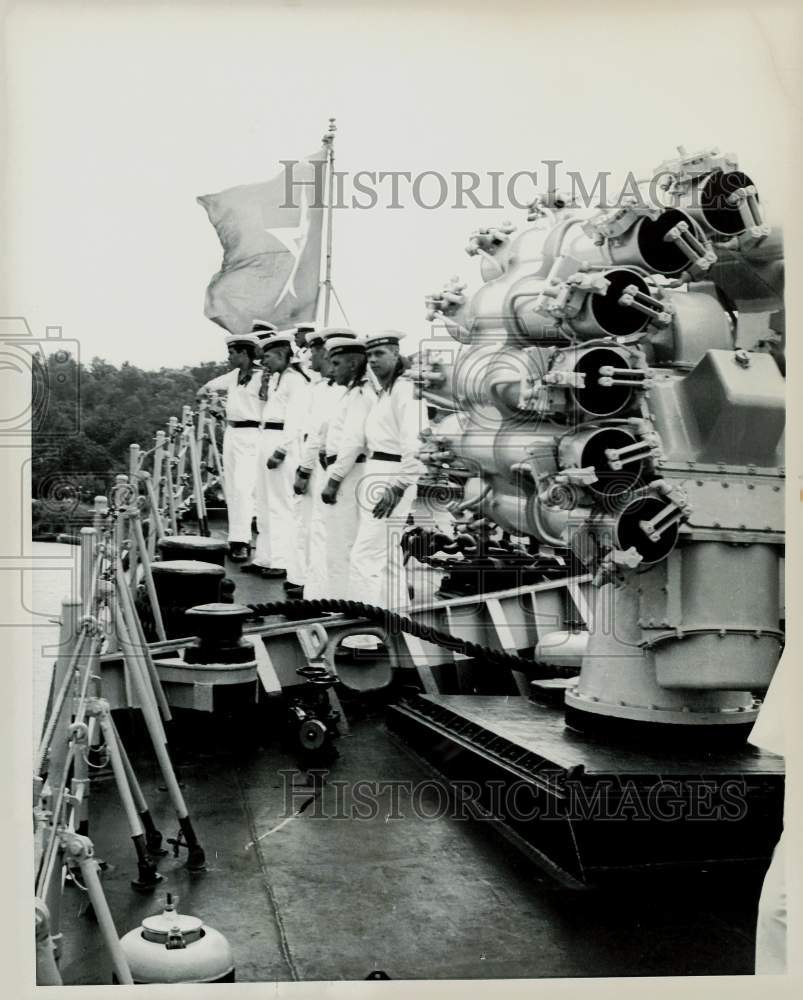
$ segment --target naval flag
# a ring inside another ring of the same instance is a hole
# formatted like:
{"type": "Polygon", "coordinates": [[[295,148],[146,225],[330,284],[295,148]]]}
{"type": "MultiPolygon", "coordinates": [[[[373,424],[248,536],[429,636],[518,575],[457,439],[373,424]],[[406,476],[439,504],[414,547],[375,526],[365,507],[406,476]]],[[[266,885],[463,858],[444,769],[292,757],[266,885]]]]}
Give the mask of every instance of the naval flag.
{"type": "Polygon", "coordinates": [[[280,328],[315,318],[318,297],[324,210],[324,174],[327,152],[325,147],[304,160],[288,163],[280,174],[266,182],[235,187],[216,194],[197,197],[217,232],[224,251],[221,268],[212,278],[207,288],[204,311],[206,316],[233,334],[249,333],[254,318],[267,319],[280,328]]]}

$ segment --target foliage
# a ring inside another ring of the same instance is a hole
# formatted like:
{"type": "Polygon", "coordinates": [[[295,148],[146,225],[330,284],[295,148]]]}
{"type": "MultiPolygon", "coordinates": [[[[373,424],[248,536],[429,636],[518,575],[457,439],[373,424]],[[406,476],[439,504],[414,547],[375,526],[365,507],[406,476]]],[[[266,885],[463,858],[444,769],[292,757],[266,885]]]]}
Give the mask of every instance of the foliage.
{"type": "Polygon", "coordinates": [[[87,364],[79,364],[70,358],[59,363],[57,376],[44,364],[34,364],[33,380],[32,496],[39,501],[38,518],[43,512],[58,514],[59,508],[90,499],[95,493],[106,492],[115,474],[127,472],[129,444],[138,443],[145,449],[152,448],[155,431],[164,429],[170,416],[180,417],[183,405],[193,405],[197,388],[211,378],[228,369],[227,365],[213,362],[176,369],[161,368],[157,371],[146,371],[126,362],[119,368],[95,357],[87,364]]]}

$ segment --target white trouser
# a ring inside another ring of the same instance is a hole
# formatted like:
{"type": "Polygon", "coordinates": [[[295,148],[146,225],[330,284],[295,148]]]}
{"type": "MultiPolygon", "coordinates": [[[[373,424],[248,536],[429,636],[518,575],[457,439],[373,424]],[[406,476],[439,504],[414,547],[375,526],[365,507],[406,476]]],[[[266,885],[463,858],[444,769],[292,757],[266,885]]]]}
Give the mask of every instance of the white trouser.
{"type": "Polygon", "coordinates": [[[341,482],[334,505],[328,505],[324,515],[327,596],[334,599],[345,599],[349,597],[349,569],[351,556],[358,531],[359,517],[358,494],[363,478],[366,463],[356,463],[341,482]]]}
{"type": "MultiPolygon", "coordinates": [[[[313,523],[315,516],[316,500],[325,481],[321,481],[322,469],[316,456],[315,464],[311,471],[306,492],[296,499],[295,504],[297,535],[298,562],[301,576],[300,580],[307,587],[311,573],[315,577],[319,556],[315,554],[322,552],[322,543],[319,526],[317,540],[313,544],[313,523]]],[[[315,596],[321,597],[326,595],[319,593],[315,596]]],[[[305,597],[309,596],[305,589],[305,597]]]]}
{"type": "Polygon", "coordinates": [[[228,512],[228,542],[233,543],[251,543],[251,522],[257,471],[257,454],[261,431],[257,428],[240,428],[227,426],[224,433],[223,444],[223,482],[228,512]]]}
{"type": "Polygon", "coordinates": [[[283,431],[264,429],[259,432],[261,437],[257,465],[257,517],[259,533],[253,562],[258,566],[286,569],[288,582],[299,584],[303,581],[297,542],[297,523],[296,518],[297,498],[292,490],[298,459],[298,448],[293,446],[277,469],[268,469],[266,464],[268,459],[282,443],[283,431]]]}
{"type": "Polygon", "coordinates": [[[399,463],[370,459],[364,465],[357,492],[358,514],[358,531],[350,557],[348,592],[349,599],[392,610],[405,610],[409,605],[406,575],[400,542],[407,525],[407,519],[416,496],[417,488],[415,483],[407,488],[389,518],[375,518],[372,512],[385,487],[390,485],[398,476],[399,463]]]}
{"type": "Polygon", "coordinates": [[[781,975],[786,973],[786,944],[787,916],[784,838],[783,832],[773,853],[770,865],[765,877],[759,901],[756,937],[755,970],[756,975],[772,974],[781,975]]]}
{"type": "Polygon", "coordinates": [[[306,557],[306,572],[304,590],[304,599],[320,599],[328,597],[327,568],[325,553],[326,541],[326,512],[329,508],[321,502],[320,495],[321,491],[326,482],[326,475],[316,458],[316,464],[312,472],[307,492],[310,514],[307,536],[306,557]]]}

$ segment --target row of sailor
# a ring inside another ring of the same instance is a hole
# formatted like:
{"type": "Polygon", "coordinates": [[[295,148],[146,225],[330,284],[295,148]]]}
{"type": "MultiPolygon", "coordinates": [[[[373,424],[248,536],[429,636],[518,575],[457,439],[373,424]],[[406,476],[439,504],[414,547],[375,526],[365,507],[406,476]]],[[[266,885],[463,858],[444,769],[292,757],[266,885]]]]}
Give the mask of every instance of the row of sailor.
{"type": "Polygon", "coordinates": [[[346,328],[315,329],[313,323],[290,331],[278,331],[268,322],[256,321],[251,335],[226,337],[232,371],[205,384],[198,393],[226,392],[226,427],[223,446],[224,482],[229,515],[229,543],[232,557],[240,562],[248,558],[252,513],[256,513],[258,533],[254,558],[243,570],[269,578],[285,578],[285,588],[292,596],[348,598],[388,608],[405,608],[409,601],[400,543],[416,494],[416,484],[423,468],[416,455],[427,413],[404,375],[397,333],[385,332],[362,338],[346,328]]]}

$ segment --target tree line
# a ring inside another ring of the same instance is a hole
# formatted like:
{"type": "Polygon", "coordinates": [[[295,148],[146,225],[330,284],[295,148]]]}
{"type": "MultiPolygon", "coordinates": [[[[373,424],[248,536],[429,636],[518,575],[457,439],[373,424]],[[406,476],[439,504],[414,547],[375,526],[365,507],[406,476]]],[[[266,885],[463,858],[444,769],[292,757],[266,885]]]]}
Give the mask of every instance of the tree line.
{"type": "Polygon", "coordinates": [[[106,493],[116,474],[128,472],[128,447],[136,442],[146,449],[152,447],[156,430],[164,429],[170,416],[180,417],[183,405],[192,405],[199,385],[228,369],[228,364],[212,362],[179,368],[161,368],[156,371],[144,370],[125,361],[119,368],[98,357],[83,365],[70,356],[55,363],[33,359],[32,451],[31,473],[35,515],[55,514],[79,502],[86,503],[97,493],[106,493]]]}

